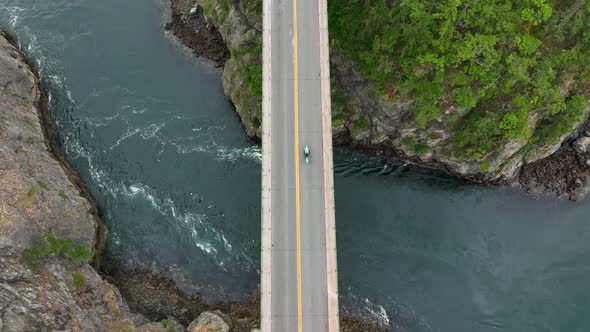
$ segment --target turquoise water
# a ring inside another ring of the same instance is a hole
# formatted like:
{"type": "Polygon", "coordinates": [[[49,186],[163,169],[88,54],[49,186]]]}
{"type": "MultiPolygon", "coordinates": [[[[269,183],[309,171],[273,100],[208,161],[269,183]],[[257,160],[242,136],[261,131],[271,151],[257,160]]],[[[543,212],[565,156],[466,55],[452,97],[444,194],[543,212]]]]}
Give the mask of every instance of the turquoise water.
{"type": "MultiPolygon", "coordinates": [[[[23,48],[39,66],[50,96],[50,112],[67,158],[80,173],[98,205],[109,228],[107,254],[137,265],[169,273],[186,289],[196,289],[212,300],[239,298],[255,290],[259,279],[260,149],[244,136],[239,121],[223,93],[219,72],[205,62],[193,59],[163,31],[165,5],[153,0],[104,1],[29,0],[1,0],[0,5],[0,26],[17,34],[23,48]]],[[[590,317],[585,314],[590,300],[590,226],[588,222],[590,204],[532,198],[506,189],[489,189],[461,184],[451,179],[411,169],[404,165],[340,149],[335,154],[339,279],[344,313],[363,315],[383,324],[397,323],[411,331],[485,332],[490,331],[590,331],[590,317]]]]}

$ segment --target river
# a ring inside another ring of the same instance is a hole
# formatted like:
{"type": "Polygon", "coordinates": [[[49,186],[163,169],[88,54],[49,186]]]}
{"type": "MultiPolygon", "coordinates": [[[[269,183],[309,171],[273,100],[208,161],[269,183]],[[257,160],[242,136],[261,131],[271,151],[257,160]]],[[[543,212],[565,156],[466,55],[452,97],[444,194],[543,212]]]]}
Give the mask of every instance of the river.
{"type": "MultiPolygon", "coordinates": [[[[244,136],[239,120],[223,93],[219,70],[192,56],[163,32],[166,5],[154,0],[77,0],[0,0],[0,26],[17,35],[23,49],[38,66],[50,97],[49,111],[66,157],[80,174],[97,203],[109,230],[107,255],[124,259],[129,263],[160,270],[211,298],[238,299],[256,289],[259,280],[260,240],[260,148],[244,136]]],[[[538,199],[507,189],[465,185],[447,177],[413,169],[397,163],[339,148],[335,153],[336,208],[340,291],[345,314],[360,314],[385,324],[394,322],[412,331],[476,332],[499,331],[590,331],[590,316],[586,314],[590,296],[590,224],[590,202],[575,203],[550,199],[538,199]]]]}

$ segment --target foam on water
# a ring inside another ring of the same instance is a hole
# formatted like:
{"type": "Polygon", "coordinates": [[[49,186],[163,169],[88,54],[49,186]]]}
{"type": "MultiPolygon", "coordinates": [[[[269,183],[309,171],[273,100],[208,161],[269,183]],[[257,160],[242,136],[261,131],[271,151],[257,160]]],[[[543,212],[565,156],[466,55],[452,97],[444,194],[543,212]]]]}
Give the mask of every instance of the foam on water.
{"type": "Polygon", "coordinates": [[[363,303],[364,301],[364,310],[369,313],[369,315],[375,319],[381,326],[389,326],[390,320],[385,309],[382,305],[375,303],[371,302],[368,298],[364,298],[363,303]]]}
{"type": "Polygon", "coordinates": [[[25,9],[17,6],[11,6],[6,4],[2,5],[0,3],[0,10],[7,12],[9,17],[9,25],[12,29],[16,28],[20,18],[21,13],[25,11],[25,9]]]}
{"type": "MultiPolygon", "coordinates": [[[[126,187],[121,186],[119,194],[129,197],[139,198],[149,202],[153,209],[163,216],[168,217],[170,225],[174,227],[179,234],[190,234],[194,246],[198,248],[205,254],[213,258],[218,266],[225,271],[229,271],[228,266],[232,267],[235,265],[227,263],[242,260],[244,256],[248,256],[243,252],[234,253],[233,247],[222,230],[214,227],[207,220],[209,215],[205,213],[196,213],[192,211],[183,211],[179,209],[174,200],[170,198],[165,199],[157,198],[158,194],[154,190],[143,184],[136,183],[126,187]]],[[[211,204],[207,209],[216,209],[211,204]]]]}
{"type": "Polygon", "coordinates": [[[220,161],[226,161],[235,162],[242,159],[254,161],[260,164],[262,160],[262,152],[260,146],[254,145],[247,147],[229,147],[220,145],[211,139],[201,143],[202,144],[191,145],[187,145],[180,143],[171,141],[166,143],[176,148],[177,152],[180,154],[203,153],[214,154],[216,159],[220,161]]]}
{"type": "Polygon", "coordinates": [[[112,150],[117,147],[124,141],[129,138],[141,132],[143,130],[138,128],[132,129],[130,129],[128,128],[126,133],[121,137],[112,145],[105,150],[104,151],[105,153],[112,150]]]}

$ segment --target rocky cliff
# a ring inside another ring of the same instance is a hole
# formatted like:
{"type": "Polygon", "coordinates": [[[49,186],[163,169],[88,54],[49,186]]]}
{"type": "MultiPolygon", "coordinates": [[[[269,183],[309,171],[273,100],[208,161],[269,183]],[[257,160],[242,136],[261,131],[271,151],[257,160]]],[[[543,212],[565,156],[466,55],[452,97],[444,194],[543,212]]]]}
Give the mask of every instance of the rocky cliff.
{"type": "MultiPolygon", "coordinates": [[[[5,33],[0,31],[0,331],[53,331],[58,330],[81,331],[168,331],[158,323],[144,322],[143,317],[131,313],[117,289],[103,280],[89,264],[90,258],[100,250],[99,242],[101,226],[94,207],[81,187],[75,174],[63,161],[46,136],[50,127],[43,120],[44,96],[35,73],[25,59],[13,45],[5,33]]],[[[173,319],[171,325],[178,326],[173,319]]]]}
{"type": "MultiPolygon", "coordinates": [[[[151,322],[142,315],[131,311],[118,289],[103,279],[90,264],[98,261],[104,232],[95,208],[75,172],[68,166],[51,140],[51,127],[46,117],[44,95],[34,70],[4,32],[0,31],[0,332],[59,331],[192,331],[250,331],[252,320],[232,322],[232,318],[220,312],[208,312],[202,307],[188,319],[193,320],[187,330],[174,317],[159,313],[159,322],[151,322]]],[[[176,316],[178,312],[173,310],[170,314],[176,316]]]]}
{"type": "Polygon", "coordinates": [[[223,75],[223,85],[227,95],[234,105],[236,110],[242,121],[246,134],[253,139],[259,140],[261,129],[262,62],[261,58],[262,46],[262,1],[206,0],[172,0],[171,5],[171,21],[166,27],[198,56],[204,56],[214,61],[220,66],[224,66],[223,75]]]}
{"type": "MultiPolygon", "coordinates": [[[[410,96],[392,97],[401,86],[378,86],[360,67],[360,61],[350,59],[354,53],[360,58],[370,56],[370,51],[363,51],[361,45],[344,47],[347,40],[336,40],[344,34],[333,33],[331,25],[331,56],[333,133],[335,144],[347,145],[384,154],[476,182],[515,185],[534,193],[548,193],[575,199],[582,197],[588,190],[587,177],[590,172],[587,150],[587,121],[590,110],[590,101],[583,66],[567,66],[549,74],[555,76],[553,98],[559,101],[557,116],[547,116],[546,108],[554,107],[530,101],[530,107],[517,114],[515,101],[494,100],[488,107],[495,111],[473,112],[456,101],[466,99],[471,103],[478,101],[459,94],[468,90],[452,90],[436,104],[431,113],[416,111],[416,105],[422,102],[410,96]]],[[[206,56],[217,61],[220,66],[226,57],[223,80],[226,93],[233,102],[249,137],[260,138],[261,88],[261,0],[172,0],[174,34],[196,50],[196,54],[206,56]],[[197,34],[202,33],[201,25],[213,30],[220,38],[198,38],[197,34]],[[211,51],[219,48],[222,39],[230,53],[212,55],[211,51]],[[196,39],[199,47],[193,47],[196,39]]],[[[588,9],[576,1],[571,7],[554,9],[555,24],[568,31],[573,30],[566,24],[584,25],[583,15],[588,9]]],[[[329,10],[331,24],[338,22],[347,27],[357,24],[358,16],[338,17],[344,9],[336,7],[356,6],[353,1],[343,5],[332,3],[329,10]]],[[[383,5],[382,13],[392,7],[377,0],[374,5],[383,5]]],[[[359,1],[356,11],[372,6],[359,1]]],[[[378,22],[380,13],[371,10],[366,16],[373,15],[378,22]]],[[[558,44],[569,52],[572,45],[558,44]]],[[[427,65],[416,70],[428,71],[427,65]]]]}

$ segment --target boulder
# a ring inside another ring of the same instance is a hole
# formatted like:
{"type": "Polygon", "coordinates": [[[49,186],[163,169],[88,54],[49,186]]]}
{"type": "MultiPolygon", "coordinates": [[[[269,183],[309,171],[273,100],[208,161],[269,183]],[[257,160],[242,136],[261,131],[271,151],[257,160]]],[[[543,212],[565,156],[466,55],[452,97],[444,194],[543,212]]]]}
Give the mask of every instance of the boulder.
{"type": "Polygon", "coordinates": [[[205,311],[198,316],[189,326],[187,329],[187,332],[230,332],[230,326],[223,317],[222,313],[218,311],[205,311]]]}
{"type": "Polygon", "coordinates": [[[577,152],[582,153],[586,153],[590,152],[590,137],[580,137],[573,143],[573,147],[577,152]]]}

